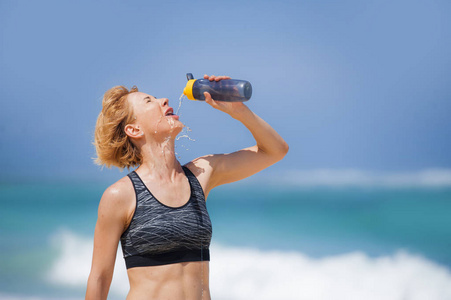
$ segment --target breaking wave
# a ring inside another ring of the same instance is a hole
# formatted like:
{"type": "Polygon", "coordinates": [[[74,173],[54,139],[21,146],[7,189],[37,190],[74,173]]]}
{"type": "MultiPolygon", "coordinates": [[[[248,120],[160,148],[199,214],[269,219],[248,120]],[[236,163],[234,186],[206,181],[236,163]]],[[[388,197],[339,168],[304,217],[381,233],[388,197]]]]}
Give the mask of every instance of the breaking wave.
{"type": "MultiPolygon", "coordinates": [[[[451,299],[451,274],[448,269],[423,257],[400,250],[392,255],[373,258],[360,251],[345,254],[319,258],[312,258],[299,252],[265,251],[249,248],[235,247],[213,244],[211,248],[210,278],[212,298],[220,300],[264,299],[343,299],[392,300],[411,299],[415,300],[428,299],[451,299]]],[[[54,246],[58,247],[60,255],[48,271],[47,280],[55,286],[85,287],[90,269],[92,253],[92,238],[80,236],[69,231],[60,231],[54,238],[54,246]]],[[[124,299],[129,287],[125,266],[120,252],[118,251],[117,259],[110,293],[124,299]]],[[[0,299],[16,300],[16,298],[3,298],[0,294],[0,299]]]]}

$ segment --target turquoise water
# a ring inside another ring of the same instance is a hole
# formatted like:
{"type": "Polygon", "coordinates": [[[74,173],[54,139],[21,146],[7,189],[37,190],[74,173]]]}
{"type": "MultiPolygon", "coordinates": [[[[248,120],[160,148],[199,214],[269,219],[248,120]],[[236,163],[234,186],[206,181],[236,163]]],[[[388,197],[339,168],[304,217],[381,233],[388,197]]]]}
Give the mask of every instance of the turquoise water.
{"type": "Polygon", "coordinates": [[[311,255],[320,256],[340,253],[360,249],[372,255],[386,254],[400,248],[420,253],[451,268],[451,189],[365,189],[361,188],[347,189],[303,189],[289,188],[282,190],[255,187],[251,189],[226,189],[216,192],[213,196],[215,200],[209,202],[210,213],[215,221],[216,237],[226,243],[237,243],[267,248],[300,250],[311,255]]]}
{"type": "MultiPolygon", "coordinates": [[[[451,188],[308,188],[261,186],[255,185],[232,185],[217,188],[210,194],[207,204],[213,224],[213,244],[229,247],[256,249],[263,251],[278,251],[282,253],[299,253],[314,259],[337,256],[357,251],[363,252],[370,258],[391,255],[401,249],[413,255],[421,256],[443,268],[448,272],[451,268],[451,188]]],[[[80,263],[90,263],[90,247],[96,219],[98,203],[106,184],[4,184],[0,185],[0,296],[21,297],[35,296],[43,299],[84,298],[86,270],[67,269],[67,278],[83,278],[74,283],[61,284],[50,279],[55,266],[62,258],[80,263]],[[61,244],[68,236],[73,237],[75,248],[78,242],[87,254],[81,258],[71,252],[64,254],[61,244]]],[[[216,258],[213,250],[212,259],[216,258]]]]}

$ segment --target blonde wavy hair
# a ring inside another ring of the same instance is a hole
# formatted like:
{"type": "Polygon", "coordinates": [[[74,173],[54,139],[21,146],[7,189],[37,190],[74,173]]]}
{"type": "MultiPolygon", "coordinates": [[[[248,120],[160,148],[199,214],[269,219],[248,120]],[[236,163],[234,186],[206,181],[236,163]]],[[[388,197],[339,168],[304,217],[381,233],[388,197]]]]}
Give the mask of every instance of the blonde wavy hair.
{"type": "Polygon", "coordinates": [[[127,124],[133,123],[134,119],[133,109],[127,100],[127,96],[132,93],[138,92],[138,88],[134,86],[129,90],[123,86],[115,86],[107,91],[104,95],[102,103],[102,109],[97,119],[94,136],[94,144],[96,149],[97,157],[94,162],[99,165],[103,165],[108,167],[115,166],[121,169],[139,166],[142,162],[142,157],[139,150],[131,141],[125,133],[124,129],[127,124]]]}

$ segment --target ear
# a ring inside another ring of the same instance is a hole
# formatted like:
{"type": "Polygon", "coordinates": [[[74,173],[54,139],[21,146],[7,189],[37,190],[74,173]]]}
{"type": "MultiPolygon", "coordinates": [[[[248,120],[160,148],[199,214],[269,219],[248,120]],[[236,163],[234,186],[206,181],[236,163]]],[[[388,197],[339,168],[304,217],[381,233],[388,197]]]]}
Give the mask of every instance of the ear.
{"type": "Polygon", "coordinates": [[[132,138],[138,138],[142,136],[142,132],[139,127],[134,124],[127,124],[124,129],[126,135],[132,138]]]}

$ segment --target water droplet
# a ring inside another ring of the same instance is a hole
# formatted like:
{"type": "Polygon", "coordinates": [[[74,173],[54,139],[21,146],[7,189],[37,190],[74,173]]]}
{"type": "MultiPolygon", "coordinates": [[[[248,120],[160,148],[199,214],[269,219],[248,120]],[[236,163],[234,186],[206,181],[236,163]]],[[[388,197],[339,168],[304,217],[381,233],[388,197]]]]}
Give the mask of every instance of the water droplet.
{"type": "Polygon", "coordinates": [[[162,120],[163,120],[163,115],[162,118],[161,116],[157,122],[156,121],[156,126],[155,133],[156,135],[159,126],[162,120]]]}

